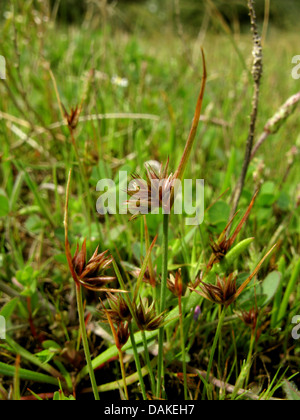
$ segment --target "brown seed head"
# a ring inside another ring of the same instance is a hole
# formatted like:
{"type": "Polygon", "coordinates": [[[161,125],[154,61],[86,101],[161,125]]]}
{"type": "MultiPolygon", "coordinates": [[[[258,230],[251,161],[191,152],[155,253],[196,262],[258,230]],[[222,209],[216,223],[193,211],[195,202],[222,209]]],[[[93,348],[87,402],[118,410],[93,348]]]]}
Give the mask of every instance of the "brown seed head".
{"type": "MultiPolygon", "coordinates": [[[[147,268],[144,274],[143,281],[143,282],[152,286],[152,287],[156,287],[156,271],[157,270],[153,269],[153,277],[151,277],[149,268],[147,266],[147,268]]],[[[132,272],[131,270],[131,275],[136,278],[138,278],[140,274],[141,270],[140,268],[135,268],[132,272]]]]}
{"type": "Polygon", "coordinates": [[[69,113],[63,105],[64,113],[65,116],[69,129],[74,130],[75,130],[78,124],[79,118],[81,111],[81,107],[79,107],[78,104],[75,108],[71,108],[70,112],[69,113]]]}
{"type": "Polygon", "coordinates": [[[212,302],[226,306],[226,307],[233,303],[241,294],[249,284],[254,277],[256,276],[264,262],[273,251],[277,245],[276,243],[266,254],[260,261],[257,266],[247,279],[245,280],[239,288],[237,288],[236,283],[236,278],[233,278],[233,272],[227,278],[226,277],[221,278],[217,276],[217,284],[215,285],[205,283],[200,279],[200,291],[192,287],[189,288],[195,292],[212,302]]]}
{"type": "Polygon", "coordinates": [[[138,324],[139,329],[143,331],[153,331],[160,328],[163,324],[164,320],[164,314],[157,315],[154,308],[155,302],[154,300],[150,306],[149,305],[148,299],[145,299],[143,304],[141,297],[139,306],[135,308],[136,315],[136,319],[138,324]]]}
{"type": "Polygon", "coordinates": [[[226,306],[228,306],[235,300],[235,296],[237,291],[236,283],[236,279],[232,272],[228,277],[224,276],[223,278],[217,277],[217,281],[215,285],[209,284],[201,281],[200,287],[201,291],[196,290],[192,289],[193,290],[200,295],[211,302],[226,306]]]}
{"type": "Polygon", "coordinates": [[[130,335],[129,328],[129,323],[124,324],[121,322],[117,327],[117,345],[120,349],[126,344],[128,340],[130,335]]]}
{"type": "Polygon", "coordinates": [[[143,214],[147,214],[158,209],[162,209],[169,214],[172,206],[171,199],[172,192],[174,188],[173,175],[168,175],[169,158],[165,167],[162,164],[158,174],[149,164],[146,168],[146,181],[140,178],[140,176],[136,174],[132,175],[134,181],[131,186],[127,191],[128,195],[131,197],[127,202],[129,209],[133,215],[131,219],[132,220],[143,214]]]}
{"type": "Polygon", "coordinates": [[[243,321],[246,325],[252,329],[252,331],[255,331],[258,319],[258,312],[257,308],[252,307],[249,311],[242,311],[240,315],[239,316],[243,321]]]}
{"type": "Polygon", "coordinates": [[[73,269],[76,275],[76,282],[80,284],[87,289],[95,291],[99,291],[108,283],[112,282],[116,278],[114,277],[105,275],[106,270],[108,270],[111,266],[112,258],[107,256],[108,250],[98,255],[98,246],[90,260],[86,264],[86,240],[84,240],[81,250],[79,252],[79,245],[78,245],[74,256],[72,260],[73,269]]]}
{"type": "Polygon", "coordinates": [[[176,273],[175,277],[172,275],[169,276],[171,277],[167,279],[167,286],[170,291],[176,296],[178,297],[183,295],[183,286],[182,273],[181,269],[177,269],[179,270],[176,273]]]}
{"type": "Polygon", "coordinates": [[[119,323],[127,321],[130,322],[132,318],[132,316],[129,308],[127,304],[121,295],[116,296],[110,293],[108,293],[109,299],[108,297],[108,302],[110,306],[110,308],[105,311],[102,310],[100,313],[101,319],[102,321],[107,322],[107,313],[109,313],[110,317],[114,323],[118,324],[119,323]]]}
{"type": "Polygon", "coordinates": [[[254,195],[250,204],[247,210],[231,237],[227,238],[227,235],[234,219],[237,215],[237,213],[234,215],[225,228],[217,242],[212,242],[211,247],[213,252],[207,265],[207,270],[210,270],[214,264],[220,262],[226,255],[231,248],[243,226],[246,222],[249,216],[254,203],[259,191],[257,191],[254,195]]]}

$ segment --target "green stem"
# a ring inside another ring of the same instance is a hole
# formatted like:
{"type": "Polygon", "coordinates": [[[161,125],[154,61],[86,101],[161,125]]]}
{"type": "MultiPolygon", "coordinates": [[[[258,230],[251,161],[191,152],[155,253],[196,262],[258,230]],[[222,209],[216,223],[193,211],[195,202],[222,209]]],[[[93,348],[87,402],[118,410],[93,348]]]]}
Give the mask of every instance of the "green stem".
{"type": "Polygon", "coordinates": [[[76,285],[76,291],[77,305],[80,325],[80,329],[85,356],[89,373],[90,378],[95,399],[96,400],[100,400],[93,368],[92,365],[87,336],[85,325],[84,313],[82,295],[82,288],[80,285],[76,285]]]}
{"type": "MultiPolygon", "coordinates": [[[[36,382],[57,386],[60,384],[59,383],[58,379],[48,375],[34,371],[27,370],[27,369],[20,368],[19,371],[19,378],[23,380],[36,382]]],[[[14,377],[16,373],[16,367],[11,365],[8,365],[2,362],[0,362],[0,371],[1,377],[4,376],[14,377]]]]}
{"type": "Polygon", "coordinates": [[[13,400],[15,401],[19,401],[21,397],[20,392],[20,378],[19,374],[20,366],[20,355],[17,355],[15,367],[15,373],[13,383],[13,400]]]}
{"type": "Polygon", "coordinates": [[[119,353],[119,360],[122,374],[123,382],[124,391],[126,399],[127,400],[129,400],[128,389],[127,390],[126,375],[124,365],[122,349],[118,349],[119,353]]]}
{"type": "Polygon", "coordinates": [[[132,324],[131,322],[129,326],[130,330],[130,337],[133,351],[135,360],[136,367],[138,372],[139,378],[140,383],[143,397],[143,400],[147,400],[146,390],[145,387],[142,371],[141,367],[138,353],[136,345],[135,338],[133,330],[132,324]]]}
{"type": "Polygon", "coordinates": [[[235,399],[238,393],[238,392],[244,385],[245,383],[245,388],[246,388],[249,381],[250,371],[252,363],[252,359],[253,351],[256,335],[256,331],[252,333],[251,338],[249,350],[247,360],[243,365],[242,369],[238,378],[235,385],[231,398],[233,400],[235,399]]]}
{"type": "MultiPolygon", "coordinates": [[[[166,293],[167,287],[168,265],[168,245],[169,215],[164,213],[163,220],[163,243],[162,274],[161,284],[160,301],[160,313],[164,313],[166,306],[166,293]]],[[[159,340],[158,361],[158,368],[157,387],[156,392],[158,398],[161,392],[161,387],[164,381],[163,353],[164,335],[164,327],[159,328],[159,335],[158,342],[159,340]]]]}
{"type": "MultiPolygon", "coordinates": [[[[198,99],[196,106],[195,112],[191,128],[181,160],[178,168],[174,175],[174,179],[182,180],[184,175],[185,169],[189,160],[192,150],[196,135],[200,119],[205,89],[207,76],[206,65],[204,52],[201,48],[202,55],[203,67],[203,74],[200,93],[198,99]]],[[[174,200],[172,196],[171,202],[174,200]]]]}
{"type": "Polygon", "coordinates": [[[300,268],[300,261],[299,259],[295,266],[290,279],[289,281],[284,295],[280,306],[279,311],[277,318],[277,319],[281,323],[284,318],[288,308],[290,296],[291,296],[297,285],[297,282],[299,282],[300,268]]]}
{"type": "Polygon", "coordinates": [[[179,311],[180,327],[181,343],[182,359],[183,367],[184,387],[184,399],[188,401],[188,395],[187,378],[186,359],[185,343],[184,332],[183,319],[182,310],[182,306],[181,297],[180,295],[178,299],[179,307],[179,311]]]}
{"type": "Polygon", "coordinates": [[[207,376],[206,376],[209,383],[209,379],[213,364],[214,357],[217,346],[221,333],[223,323],[225,318],[226,308],[225,306],[224,306],[220,315],[217,328],[212,347],[210,353],[210,357],[208,366],[207,371],[207,376]]]}
{"type": "MultiPolygon", "coordinates": [[[[126,286],[123,280],[122,276],[116,263],[114,259],[113,262],[113,266],[119,283],[122,290],[125,291],[126,291],[126,286]]],[[[130,298],[129,293],[125,293],[124,296],[124,298],[127,304],[133,319],[136,321],[136,316],[133,304],[132,303],[130,298]]]]}
{"type": "Polygon", "coordinates": [[[151,385],[151,390],[153,394],[154,396],[155,394],[155,380],[152,367],[151,364],[148,348],[148,345],[146,337],[145,331],[141,331],[143,342],[145,355],[147,367],[148,367],[151,385]]]}
{"type": "MultiPolygon", "coordinates": [[[[81,161],[79,154],[79,153],[75,139],[73,129],[69,128],[74,149],[79,168],[80,175],[82,179],[84,188],[87,195],[88,202],[89,208],[86,209],[87,213],[89,227],[90,237],[91,235],[91,224],[92,222],[90,210],[94,208],[94,206],[89,186],[89,183],[85,168],[81,161]]],[[[100,240],[103,244],[104,240],[101,228],[99,223],[97,223],[96,219],[94,219],[96,223],[97,228],[100,240]]]]}
{"type": "MultiPolygon", "coordinates": [[[[222,335],[221,333],[219,338],[218,345],[218,365],[221,370],[222,362],[222,335]]],[[[222,308],[223,307],[219,306],[219,319],[221,316],[222,308]]]]}
{"type": "Polygon", "coordinates": [[[254,346],[257,334],[256,328],[255,331],[252,333],[251,338],[250,346],[247,360],[247,364],[249,367],[249,369],[247,373],[245,384],[245,388],[247,388],[249,382],[251,365],[252,365],[252,359],[254,346]]]}
{"type": "MultiPolygon", "coordinates": [[[[138,353],[137,350],[134,333],[132,325],[132,323],[129,324],[131,342],[134,355],[135,362],[139,377],[139,379],[142,391],[143,399],[147,401],[147,398],[144,381],[138,353]]],[[[114,260],[113,263],[114,269],[118,279],[120,285],[123,290],[126,290],[125,284],[122,277],[117,265],[114,260]]],[[[135,321],[136,321],[136,316],[134,308],[129,296],[126,292],[124,297],[127,304],[130,310],[132,316],[135,321]]]]}

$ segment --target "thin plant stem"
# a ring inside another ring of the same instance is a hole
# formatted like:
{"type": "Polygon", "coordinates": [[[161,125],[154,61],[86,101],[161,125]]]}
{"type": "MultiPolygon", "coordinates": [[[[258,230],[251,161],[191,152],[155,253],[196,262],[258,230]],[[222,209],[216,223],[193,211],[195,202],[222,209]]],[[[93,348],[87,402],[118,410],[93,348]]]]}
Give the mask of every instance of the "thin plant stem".
{"type": "MultiPolygon", "coordinates": [[[[61,101],[55,77],[53,73],[49,67],[49,72],[52,80],[58,103],[61,115],[64,121],[64,125],[68,125],[68,128],[70,133],[71,139],[75,153],[78,164],[81,177],[83,181],[87,196],[89,208],[86,205],[86,209],[88,220],[89,230],[91,236],[91,225],[92,221],[90,212],[93,207],[92,197],[90,192],[88,178],[84,167],[80,159],[79,153],[74,134],[73,128],[67,123],[63,105],[61,101]]],[[[97,228],[100,240],[103,242],[103,235],[99,223],[96,223],[97,228]]],[[[82,103],[80,109],[81,111],[82,103]]]]}
{"type": "Polygon", "coordinates": [[[152,367],[151,364],[150,357],[148,349],[148,345],[145,333],[146,332],[142,330],[141,332],[143,343],[146,361],[147,367],[148,367],[151,385],[151,390],[154,396],[155,392],[155,380],[152,367]]]}
{"type": "Polygon", "coordinates": [[[142,217],[140,220],[140,257],[141,261],[144,253],[144,245],[143,241],[144,235],[144,225],[142,217]]]}
{"type": "Polygon", "coordinates": [[[133,298],[133,302],[136,302],[140,289],[141,283],[142,285],[143,278],[148,266],[150,258],[151,258],[151,253],[156,242],[157,238],[157,236],[156,236],[153,241],[146,253],[146,256],[144,260],[137,280],[133,298]]]}
{"type": "MultiPolygon", "coordinates": [[[[256,321],[255,326],[256,327],[252,328],[250,344],[247,360],[247,364],[249,367],[248,371],[246,374],[245,384],[245,388],[249,387],[248,386],[249,381],[250,377],[250,371],[253,361],[252,362],[254,348],[258,335],[257,337],[258,328],[259,322],[258,324],[259,314],[258,317],[256,321]]],[[[256,302],[256,311],[257,309],[257,300],[256,302]]]]}
{"type": "Polygon", "coordinates": [[[77,306],[79,318],[80,326],[80,330],[85,356],[91,382],[95,400],[100,400],[100,398],[95,377],[91,359],[87,336],[85,325],[84,312],[83,306],[82,291],[82,287],[76,284],[76,290],[77,306]]]}
{"type": "MultiPolygon", "coordinates": [[[[75,138],[73,129],[69,126],[69,130],[71,137],[71,138],[79,168],[80,174],[81,177],[84,184],[84,187],[87,195],[88,203],[89,208],[87,208],[87,213],[90,235],[91,233],[91,222],[92,224],[91,215],[91,209],[93,209],[93,202],[92,197],[90,192],[89,183],[85,168],[81,161],[75,138]]],[[[99,223],[96,223],[97,228],[100,240],[103,242],[103,235],[99,223]]]]}
{"type": "MultiPolygon", "coordinates": [[[[150,281],[152,288],[153,294],[153,298],[155,302],[155,307],[158,314],[159,312],[159,307],[158,294],[156,284],[156,278],[152,262],[152,259],[150,255],[149,260],[148,266],[150,277],[150,281]]],[[[150,248],[150,244],[149,233],[147,223],[146,215],[144,215],[144,223],[143,225],[145,233],[145,238],[146,252],[148,252],[150,248]]]]}
{"type": "Polygon", "coordinates": [[[249,379],[250,371],[252,363],[252,358],[256,335],[256,329],[252,332],[251,336],[250,345],[248,354],[246,362],[243,366],[243,367],[237,380],[231,397],[234,400],[238,394],[239,389],[241,389],[245,383],[245,388],[246,390],[249,379]]]}
{"type": "Polygon", "coordinates": [[[209,381],[211,371],[212,369],[214,358],[215,353],[220,336],[221,335],[222,327],[225,318],[226,308],[225,306],[224,306],[220,315],[217,328],[212,347],[210,353],[210,357],[208,366],[207,371],[207,378],[209,381]]]}
{"type": "Polygon", "coordinates": [[[183,319],[182,308],[182,304],[181,295],[179,295],[178,298],[179,311],[180,329],[181,342],[182,360],[183,369],[184,387],[184,399],[188,401],[188,394],[187,379],[186,360],[185,342],[184,333],[183,319]]]}
{"type": "Polygon", "coordinates": [[[140,363],[139,357],[135,340],[134,332],[133,330],[132,323],[130,323],[129,327],[130,333],[130,337],[133,351],[134,355],[135,362],[138,373],[139,379],[143,397],[143,400],[147,400],[146,390],[145,387],[142,371],[140,363]]]}
{"type": "MultiPolygon", "coordinates": [[[[126,291],[126,286],[123,279],[115,260],[113,260],[113,266],[119,283],[122,290],[126,291]]],[[[127,304],[131,314],[134,320],[136,321],[136,316],[133,304],[132,303],[128,293],[125,293],[124,298],[127,304]]]]}
{"type": "MultiPolygon", "coordinates": [[[[129,325],[130,337],[133,351],[134,355],[135,363],[138,373],[143,397],[144,400],[147,400],[147,398],[145,386],[143,376],[136,344],[135,339],[132,323],[130,321],[129,325]]],[[[115,261],[113,261],[113,264],[116,275],[120,285],[123,290],[126,290],[125,284],[122,277],[117,265],[115,261]]],[[[132,316],[135,321],[136,319],[134,308],[130,299],[128,295],[126,293],[125,295],[125,299],[130,311],[132,316]]]]}
{"type": "Polygon", "coordinates": [[[71,177],[71,170],[68,177],[66,197],[65,210],[64,224],[65,228],[65,247],[67,259],[71,274],[75,282],[77,308],[79,320],[80,331],[84,349],[85,357],[90,378],[95,399],[96,400],[100,400],[99,392],[98,391],[90,354],[87,336],[85,325],[84,313],[82,291],[82,287],[79,282],[74,267],[72,263],[72,259],[70,251],[70,245],[68,239],[68,208],[70,187],[71,177]]]}
{"type": "Polygon", "coordinates": [[[127,400],[129,400],[128,390],[126,381],[126,377],[124,363],[122,350],[120,349],[118,349],[119,355],[119,361],[121,369],[123,381],[123,386],[126,399],[127,400]]]}
{"type": "Polygon", "coordinates": [[[261,38],[258,32],[258,28],[256,15],[254,5],[254,0],[248,0],[248,6],[250,14],[252,34],[253,34],[253,55],[254,59],[252,69],[252,75],[254,83],[254,90],[252,104],[252,110],[250,120],[250,124],[248,136],[246,144],[245,155],[241,173],[235,190],[232,199],[233,204],[230,219],[236,212],[243,189],[251,158],[254,142],[258,112],[260,92],[260,84],[263,71],[263,59],[261,38]]]}
{"type": "MultiPolygon", "coordinates": [[[[144,225],[143,225],[145,232],[145,238],[146,252],[150,252],[149,251],[151,245],[150,244],[149,233],[146,219],[146,215],[144,215],[144,225]]],[[[150,254],[148,265],[151,282],[151,286],[155,285],[155,275],[153,267],[151,255],[150,254]]]]}
{"type": "MultiPolygon", "coordinates": [[[[163,243],[162,274],[160,296],[160,313],[164,313],[166,306],[166,293],[167,287],[168,265],[168,246],[169,224],[169,215],[164,213],[163,218],[163,243]]],[[[159,340],[158,360],[157,387],[156,392],[158,398],[161,392],[161,387],[164,381],[164,375],[163,356],[164,334],[164,326],[159,329],[159,335],[158,342],[159,340]]]]}
{"type": "MultiPolygon", "coordinates": [[[[200,119],[205,89],[207,77],[207,73],[206,66],[205,57],[203,49],[201,49],[203,65],[203,72],[201,88],[197,103],[195,112],[191,128],[186,144],[179,166],[177,170],[174,175],[174,179],[182,180],[184,175],[185,170],[191,154],[197,131],[200,119]]],[[[173,193],[172,191],[171,204],[173,201],[173,193]]]]}
{"type": "Polygon", "coordinates": [[[126,380],[126,376],[123,357],[122,349],[122,345],[118,336],[118,334],[115,328],[114,323],[109,313],[106,309],[100,297],[101,304],[102,302],[103,309],[106,314],[107,319],[111,329],[118,352],[119,356],[119,361],[121,369],[122,377],[123,381],[123,385],[125,397],[126,400],[129,400],[127,385],[126,380]]]}
{"type": "Polygon", "coordinates": [[[19,375],[20,368],[21,356],[18,354],[16,358],[15,367],[15,371],[13,383],[13,400],[16,401],[20,400],[21,399],[20,390],[20,373],[19,375]]]}
{"type": "MultiPolygon", "coordinates": [[[[221,369],[222,363],[222,335],[221,333],[219,338],[218,345],[218,363],[219,369],[221,369]]],[[[222,308],[223,307],[219,306],[219,319],[221,316],[222,308]]]]}
{"type": "MultiPolygon", "coordinates": [[[[247,360],[247,364],[250,365],[252,359],[254,346],[257,334],[256,333],[256,328],[255,331],[252,332],[251,338],[249,351],[247,360]]],[[[249,368],[246,379],[245,384],[245,388],[247,388],[249,382],[250,374],[250,368],[249,368]]]]}

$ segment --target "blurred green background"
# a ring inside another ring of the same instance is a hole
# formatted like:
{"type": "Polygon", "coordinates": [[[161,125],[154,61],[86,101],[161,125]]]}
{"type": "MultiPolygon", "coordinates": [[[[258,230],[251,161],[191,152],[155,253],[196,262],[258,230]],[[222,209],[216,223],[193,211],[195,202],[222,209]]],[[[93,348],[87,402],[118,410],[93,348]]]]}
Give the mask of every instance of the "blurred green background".
{"type": "MultiPolygon", "coordinates": [[[[151,16],[164,24],[174,16],[174,5],[173,1],[167,0],[106,0],[101,3],[107,2],[114,5],[120,9],[119,20],[131,30],[137,24],[146,23],[151,16]],[[143,11],[140,16],[141,22],[136,22],[136,12],[142,5],[143,11]],[[131,13],[134,15],[135,19],[132,19],[131,13]]],[[[270,21],[275,25],[281,28],[289,29],[293,25],[299,25],[300,7],[300,2],[295,0],[270,0],[270,21]]],[[[205,0],[179,0],[181,11],[181,16],[183,23],[189,27],[191,31],[196,30],[201,24],[206,11],[208,2],[205,0]]],[[[218,8],[228,22],[232,24],[237,20],[248,25],[248,17],[247,0],[217,0],[213,2],[218,8]]],[[[100,2],[88,0],[52,0],[52,4],[59,3],[59,18],[65,21],[80,21],[83,15],[92,3],[99,4],[100,2]]],[[[259,0],[255,2],[258,19],[263,20],[265,12],[265,0],[259,0]]]]}
{"type": "MultiPolygon", "coordinates": [[[[169,0],[51,0],[52,8],[56,10],[58,19],[62,22],[71,23],[81,23],[87,13],[91,13],[96,10],[103,8],[107,5],[111,6],[112,16],[116,24],[120,25],[129,30],[134,30],[136,26],[155,27],[159,25],[165,24],[173,20],[176,13],[173,1],[169,0]]],[[[259,20],[263,22],[266,7],[270,8],[270,22],[275,26],[282,29],[294,29],[299,28],[300,5],[300,1],[294,0],[256,0],[256,9],[259,20]]],[[[180,8],[182,22],[191,32],[196,31],[202,23],[210,1],[208,0],[178,0],[180,8]]],[[[248,25],[248,17],[247,0],[215,0],[214,3],[230,25],[248,25]]],[[[14,0],[1,0],[0,5],[1,18],[7,8],[13,5],[14,0]]],[[[42,1],[36,0],[31,3],[41,3],[42,1]]]]}

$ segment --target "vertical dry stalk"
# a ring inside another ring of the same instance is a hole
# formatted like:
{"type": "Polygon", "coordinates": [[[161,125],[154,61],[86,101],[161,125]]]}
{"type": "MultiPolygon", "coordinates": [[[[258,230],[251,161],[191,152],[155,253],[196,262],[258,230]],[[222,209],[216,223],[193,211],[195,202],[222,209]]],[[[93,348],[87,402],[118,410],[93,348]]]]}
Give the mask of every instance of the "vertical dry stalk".
{"type": "MultiPolygon", "coordinates": [[[[188,138],[185,147],[179,166],[177,170],[174,175],[173,180],[182,180],[184,175],[185,170],[191,154],[192,149],[195,139],[200,119],[202,108],[204,96],[207,77],[206,61],[205,58],[204,51],[201,47],[203,69],[203,73],[201,87],[198,99],[192,124],[188,138]]],[[[171,203],[173,199],[173,195],[171,201],[171,203]]]]}
{"type": "Polygon", "coordinates": [[[251,24],[251,28],[253,36],[253,58],[254,58],[252,70],[252,75],[254,83],[254,91],[253,95],[252,108],[249,131],[246,147],[244,160],[241,174],[236,187],[232,200],[233,204],[230,219],[236,212],[242,192],[249,165],[251,160],[251,155],[253,147],[259,103],[260,83],[263,71],[263,56],[261,38],[258,31],[256,15],[254,6],[255,0],[248,0],[248,5],[251,24]]]}

